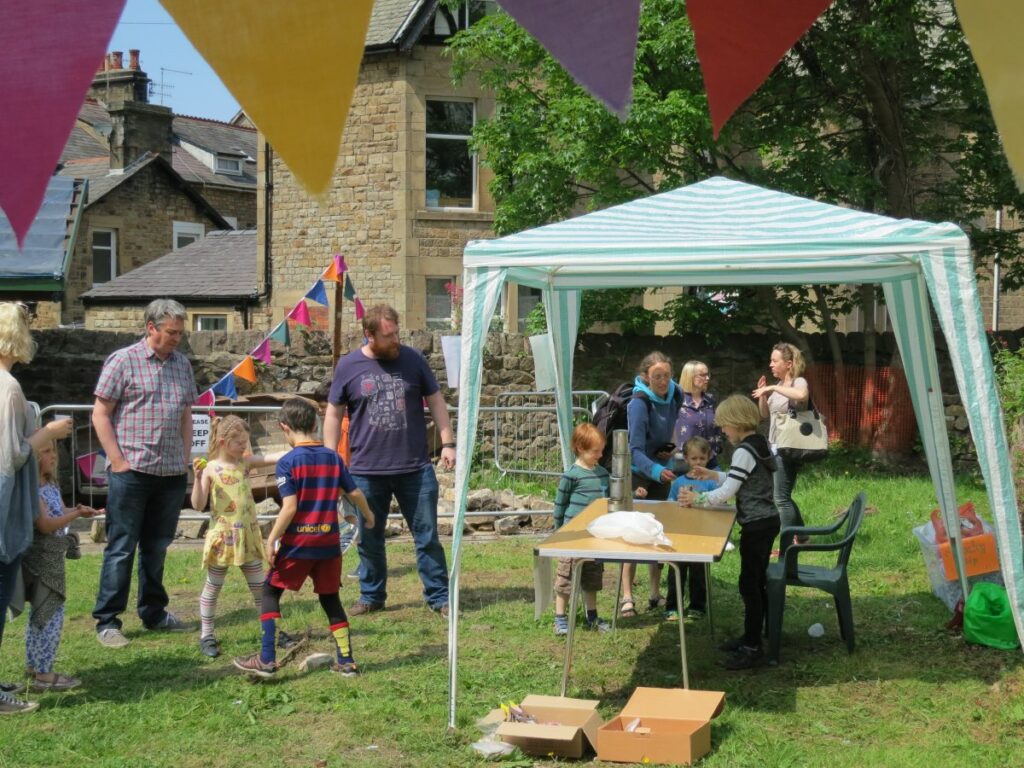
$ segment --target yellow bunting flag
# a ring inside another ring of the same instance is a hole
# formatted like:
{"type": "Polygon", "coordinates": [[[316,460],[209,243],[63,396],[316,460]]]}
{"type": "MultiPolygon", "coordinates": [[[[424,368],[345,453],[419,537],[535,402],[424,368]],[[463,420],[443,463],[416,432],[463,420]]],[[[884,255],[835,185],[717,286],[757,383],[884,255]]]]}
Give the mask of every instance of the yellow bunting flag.
{"type": "Polygon", "coordinates": [[[320,196],[327,190],[338,155],[346,118],[358,76],[373,0],[264,0],[258,4],[248,0],[160,0],[165,7],[307,191],[320,196]]]}
{"type": "Polygon", "coordinates": [[[254,362],[252,357],[247,355],[232,371],[234,375],[252,383],[257,383],[257,377],[254,362]]]}
{"type": "Polygon", "coordinates": [[[996,0],[956,0],[957,14],[984,82],[991,108],[1007,158],[1017,180],[1018,188],[1024,189],[1024,91],[1020,84],[1021,73],[1024,69],[1024,47],[1020,44],[1024,33],[1024,16],[1014,4],[996,0]]]}

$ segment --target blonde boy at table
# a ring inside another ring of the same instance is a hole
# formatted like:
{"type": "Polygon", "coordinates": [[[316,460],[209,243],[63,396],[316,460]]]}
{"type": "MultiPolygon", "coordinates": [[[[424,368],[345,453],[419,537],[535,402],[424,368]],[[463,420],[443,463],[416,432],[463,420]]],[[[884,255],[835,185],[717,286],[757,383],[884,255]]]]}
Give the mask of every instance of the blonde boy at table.
{"type": "Polygon", "coordinates": [[[687,476],[700,480],[715,479],[721,484],[716,490],[698,493],[686,488],[678,490],[678,500],[687,506],[719,505],[736,497],[737,517],[741,532],[739,546],[741,565],[738,586],[745,610],[743,635],[720,645],[720,649],[731,654],[724,662],[725,669],[736,670],[747,669],[760,665],[764,658],[761,637],[767,603],[766,573],[774,540],[780,529],[780,518],[773,500],[775,462],[766,438],[756,432],[761,418],[758,406],[745,395],[732,395],[716,408],[715,421],[735,448],[728,473],[717,472],[703,467],[692,467],[687,476]]]}
{"type": "MultiPolygon", "coordinates": [[[[576,426],[571,439],[571,446],[576,459],[575,463],[560,479],[555,498],[553,514],[555,529],[559,528],[580,513],[595,499],[609,497],[609,472],[598,463],[606,443],[605,435],[596,427],[588,422],[576,426]]],[[[602,632],[610,631],[610,625],[599,618],[597,608],[597,591],[602,590],[603,566],[601,562],[585,561],[581,570],[581,584],[586,612],[586,628],[602,632]]],[[[556,572],[554,633],[561,636],[568,635],[568,619],[566,612],[571,593],[574,561],[570,558],[559,558],[556,572]]],[[[647,490],[637,489],[637,497],[644,498],[647,490]]]]}

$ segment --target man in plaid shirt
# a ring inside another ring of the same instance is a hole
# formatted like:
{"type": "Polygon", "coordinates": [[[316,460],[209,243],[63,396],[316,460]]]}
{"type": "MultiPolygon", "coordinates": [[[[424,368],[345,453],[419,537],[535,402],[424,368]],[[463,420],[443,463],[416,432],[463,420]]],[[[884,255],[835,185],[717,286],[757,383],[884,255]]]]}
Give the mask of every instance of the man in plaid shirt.
{"type": "Polygon", "coordinates": [[[169,599],[162,582],[166,551],[175,535],[185,492],[192,437],[191,406],[197,397],[191,364],[176,348],[183,337],[186,312],[181,303],[168,299],[156,299],[145,310],[146,336],[134,345],[113,352],[105,362],[96,387],[92,424],[108,460],[107,539],[94,614],[97,624],[97,639],[105,647],[118,648],[128,644],[118,615],[126,610],[136,548],[139,554],[138,614],[147,630],[182,630],[188,628],[166,609],[169,599]]]}

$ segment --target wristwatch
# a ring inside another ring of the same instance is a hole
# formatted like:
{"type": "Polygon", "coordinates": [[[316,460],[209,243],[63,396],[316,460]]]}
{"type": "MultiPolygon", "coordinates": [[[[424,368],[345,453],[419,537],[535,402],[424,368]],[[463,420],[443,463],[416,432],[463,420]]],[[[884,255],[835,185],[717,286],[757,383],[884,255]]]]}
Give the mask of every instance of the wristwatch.
{"type": "Polygon", "coordinates": [[[455,449],[456,447],[456,442],[445,442],[443,443],[442,444],[442,448],[450,448],[455,449]]]}

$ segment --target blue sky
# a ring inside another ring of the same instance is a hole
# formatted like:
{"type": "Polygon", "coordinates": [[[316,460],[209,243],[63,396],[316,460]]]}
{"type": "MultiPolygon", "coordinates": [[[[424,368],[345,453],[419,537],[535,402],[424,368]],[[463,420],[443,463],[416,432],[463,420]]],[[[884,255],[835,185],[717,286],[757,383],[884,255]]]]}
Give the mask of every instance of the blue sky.
{"type": "Polygon", "coordinates": [[[167,89],[162,101],[158,92],[150,96],[150,102],[171,107],[175,113],[228,121],[240,109],[237,102],[157,0],[127,0],[125,8],[107,51],[123,51],[126,66],[129,49],[140,49],[140,65],[157,87],[160,83],[162,67],[164,84],[174,87],[167,89]]]}

